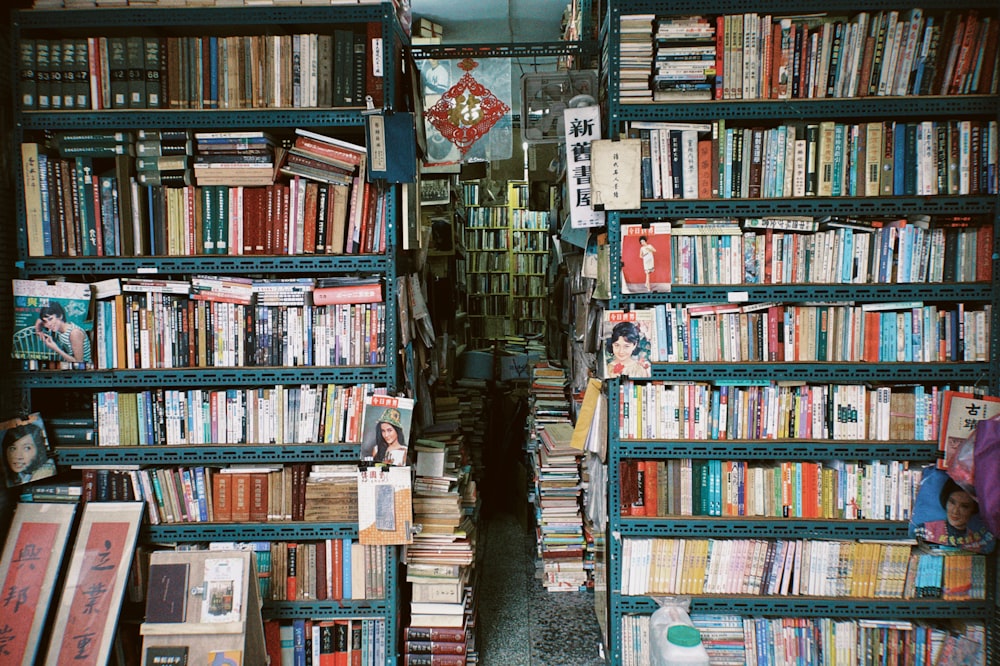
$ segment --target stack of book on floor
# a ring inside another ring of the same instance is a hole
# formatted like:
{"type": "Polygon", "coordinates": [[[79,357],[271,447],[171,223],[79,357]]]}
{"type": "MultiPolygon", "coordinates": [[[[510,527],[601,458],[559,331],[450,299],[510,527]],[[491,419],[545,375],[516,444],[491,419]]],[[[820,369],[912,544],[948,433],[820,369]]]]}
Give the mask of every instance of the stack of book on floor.
{"type": "Polygon", "coordinates": [[[467,631],[463,628],[425,627],[406,627],[404,631],[404,666],[467,666],[466,653],[468,648],[467,631]]]}
{"type": "Polygon", "coordinates": [[[569,416],[568,379],[565,369],[546,363],[538,363],[532,370],[529,419],[529,448],[532,452],[538,553],[542,561],[543,586],[552,591],[574,591],[589,586],[590,571],[584,564],[584,555],[587,548],[580,501],[582,493],[580,462],[584,452],[571,446],[573,427],[569,416]]]}
{"type": "Polygon", "coordinates": [[[479,501],[478,494],[466,453],[464,436],[459,419],[461,408],[454,400],[435,400],[435,423],[425,428],[413,446],[415,454],[413,494],[414,522],[419,530],[404,551],[404,560],[407,566],[406,578],[411,586],[410,630],[428,632],[435,628],[459,629],[463,632],[460,640],[452,641],[445,647],[426,644],[429,639],[419,639],[412,648],[408,645],[403,656],[406,664],[466,664],[466,649],[472,644],[466,633],[475,627],[476,605],[474,562],[479,501]]]}

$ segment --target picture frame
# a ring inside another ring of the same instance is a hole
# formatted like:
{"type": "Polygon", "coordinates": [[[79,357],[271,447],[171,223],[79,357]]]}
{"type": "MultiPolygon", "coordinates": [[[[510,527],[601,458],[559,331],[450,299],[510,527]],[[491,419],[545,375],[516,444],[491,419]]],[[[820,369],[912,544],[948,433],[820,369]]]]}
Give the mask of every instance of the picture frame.
{"type": "Polygon", "coordinates": [[[7,663],[29,666],[35,663],[55,587],[55,582],[61,566],[77,506],[71,503],[21,503],[17,505],[0,562],[0,577],[5,593],[2,607],[10,639],[5,645],[7,663]],[[17,593],[7,598],[7,590],[17,593]]]}
{"type": "Polygon", "coordinates": [[[421,225],[426,229],[430,230],[430,242],[428,246],[428,256],[449,256],[454,255],[456,242],[455,235],[455,226],[450,212],[425,212],[421,216],[421,225]]]}
{"type": "Polygon", "coordinates": [[[85,505],[70,560],[50,636],[45,663],[50,666],[70,663],[82,666],[96,666],[106,664],[109,658],[144,510],[143,502],[94,502],[85,505]]]}
{"type": "Polygon", "coordinates": [[[450,203],[451,187],[451,177],[446,177],[442,178],[438,177],[425,176],[420,179],[419,189],[421,206],[444,205],[450,203]]]}

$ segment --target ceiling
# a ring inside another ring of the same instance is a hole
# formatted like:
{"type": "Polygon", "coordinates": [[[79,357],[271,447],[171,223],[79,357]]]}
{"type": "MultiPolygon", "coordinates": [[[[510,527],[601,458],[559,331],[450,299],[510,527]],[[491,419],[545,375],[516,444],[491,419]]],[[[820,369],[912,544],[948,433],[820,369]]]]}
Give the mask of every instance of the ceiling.
{"type": "Polygon", "coordinates": [[[444,43],[462,44],[479,43],[499,43],[552,42],[561,39],[561,19],[570,0],[467,0],[459,2],[452,0],[410,0],[413,18],[426,18],[444,27],[444,43]]]}

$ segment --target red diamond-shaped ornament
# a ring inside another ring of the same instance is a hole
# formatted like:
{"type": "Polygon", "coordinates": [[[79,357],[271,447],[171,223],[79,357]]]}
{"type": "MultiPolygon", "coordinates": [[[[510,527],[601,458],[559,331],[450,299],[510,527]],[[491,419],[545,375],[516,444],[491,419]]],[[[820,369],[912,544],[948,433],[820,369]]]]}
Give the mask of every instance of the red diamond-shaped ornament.
{"type": "Polygon", "coordinates": [[[472,76],[471,71],[480,65],[474,60],[466,58],[458,66],[466,72],[452,87],[448,89],[434,105],[425,111],[425,116],[436,129],[465,155],[475,142],[484,136],[511,108],[498,98],[487,88],[472,76]]]}

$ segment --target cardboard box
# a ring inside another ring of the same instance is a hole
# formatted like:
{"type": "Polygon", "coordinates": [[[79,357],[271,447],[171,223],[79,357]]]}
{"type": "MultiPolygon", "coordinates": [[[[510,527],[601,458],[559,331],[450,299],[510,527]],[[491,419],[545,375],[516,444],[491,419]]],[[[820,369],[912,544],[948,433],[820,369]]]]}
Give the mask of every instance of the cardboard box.
{"type": "Polygon", "coordinates": [[[458,366],[458,378],[492,380],[494,379],[494,369],[493,356],[492,352],[486,351],[466,351],[459,357],[458,366]]]}

